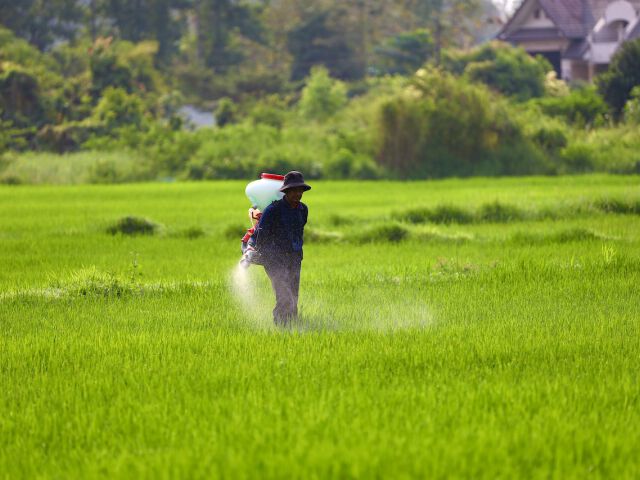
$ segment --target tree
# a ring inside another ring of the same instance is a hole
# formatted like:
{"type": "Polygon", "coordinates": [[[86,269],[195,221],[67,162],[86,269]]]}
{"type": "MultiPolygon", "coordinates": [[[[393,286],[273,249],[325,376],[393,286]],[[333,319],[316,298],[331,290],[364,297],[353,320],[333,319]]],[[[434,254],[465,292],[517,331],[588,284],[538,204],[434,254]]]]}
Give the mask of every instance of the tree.
{"type": "Polygon", "coordinates": [[[231,0],[200,0],[197,7],[198,15],[198,34],[197,43],[201,58],[206,66],[212,68],[217,72],[226,72],[230,67],[240,64],[244,57],[242,52],[234,41],[235,36],[241,36],[256,42],[262,40],[263,28],[259,16],[259,6],[231,0]]]}
{"type": "Polygon", "coordinates": [[[293,62],[291,73],[291,80],[299,80],[307,76],[313,67],[317,65],[323,65],[328,69],[332,76],[345,80],[350,80],[362,78],[365,72],[365,66],[355,49],[349,42],[344,33],[344,29],[336,27],[330,11],[315,12],[300,25],[288,34],[287,45],[289,51],[293,57],[293,62]]]}
{"type": "Polygon", "coordinates": [[[180,20],[171,14],[171,10],[182,10],[188,8],[191,3],[187,0],[90,0],[85,7],[85,21],[94,40],[99,36],[115,35],[117,38],[137,43],[144,40],[157,40],[158,46],[157,58],[166,62],[176,50],[176,46],[183,29],[180,20]]]}
{"type": "Polygon", "coordinates": [[[479,15],[482,5],[482,0],[409,0],[409,7],[417,17],[418,25],[431,31],[434,41],[434,55],[436,64],[440,64],[440,54],[443,49],[449,47],[469,47],[473,40],[478,24],[482,19],[479,15]]]}
{"type": "Polygon", "coordinates": [[[442,64],[445,69],[459,75],[463,74],[473,81],[483,83],[495,90],[520,100],[526,100],[530,98],[543,96],[545,89],[545,74],[552,69],[551,65],[542,57],[533,58],[521,48],[517,48],[501,42],[490,42],[469,51],[465,50],[449,50],[443,54],[442,64]]]}
{"type": "Polygon", "coordinates": [[[79,2],[75,0],[0,0],[0,18],[3,24],[18,36],[26,40],[40,50],[44,50],[60,39],[65,40],[74,39],[82,18],[82,8],[79,2]]]}
{"type": "Polygon", "coordinates": [[[640,85],[640,39],[626,42],[614,56],[607,71],[600,75],[597,79],[597,83],[599,90],[611,108],[616,119],[620,119],[626,103],[631,97],[631,93],[634,87],[640,85]]]}
{"type": "Polygon", "coordinates": [[[427,30],[423,29],[419,29],[409,32],[405,32],[390,38],[382,45],[375,49],[376,54],[379,59],[377,67],[382,73],[399,74],[412,74],[429,59],[433,53],[433,42],[431,36],[427,30]]]}
{"type": "Polygon", "coordinates": [[[334,80],[330,77],[325,67],[316,66],[311,71],[311,73],[307,80],[300,102],[300,109],[304,116],[310,119],[324,120],[337,112],[347,102],[346,89],[342,82],[334,80]]]}
{"type": "Polygon", "coordinates": [[[399,94],[389,98],[383,103],[379,113],[377,138],[379,143],[377,158],[380,163],[403,178],[415,178],[477,175],[518,174],[534,172],[539,157],[523,137],[522,131],[507,110],[506,102],[493,95],[485,86],[473,84],[467,80],[436,69],[420,69],[412,79],[410,86],[399,94]]]}

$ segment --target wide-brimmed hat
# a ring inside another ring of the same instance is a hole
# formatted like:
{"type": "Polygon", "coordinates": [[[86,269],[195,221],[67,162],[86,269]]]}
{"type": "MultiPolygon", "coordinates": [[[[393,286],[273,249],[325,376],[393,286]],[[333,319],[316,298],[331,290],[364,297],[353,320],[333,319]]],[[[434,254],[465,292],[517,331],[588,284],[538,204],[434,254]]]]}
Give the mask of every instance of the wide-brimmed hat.
{"type": "Polygon", "coordinates": [[[291,188],[301,187],[306,191],[311,189],[311,186],[307,185],[304,181],[302,173],[295,171],[291,171],[285,175],[284,179],[284,183],[280,190],[282,193],[291,188]]]}

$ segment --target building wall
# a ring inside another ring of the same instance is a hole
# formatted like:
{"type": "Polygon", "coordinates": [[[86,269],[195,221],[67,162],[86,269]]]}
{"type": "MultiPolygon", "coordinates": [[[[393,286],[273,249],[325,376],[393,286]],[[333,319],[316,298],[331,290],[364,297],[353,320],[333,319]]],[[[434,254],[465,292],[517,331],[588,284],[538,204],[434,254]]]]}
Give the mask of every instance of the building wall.
{"type": "MultiPolygon", "coordinates": [[[[594,17],[596,21],[603,16],[607,6],[615,0],[590,0],[590,3],[594,17]]],[[[640,0],[626,0],[636,9],[636,13],[640,13],[640,0]]]]}

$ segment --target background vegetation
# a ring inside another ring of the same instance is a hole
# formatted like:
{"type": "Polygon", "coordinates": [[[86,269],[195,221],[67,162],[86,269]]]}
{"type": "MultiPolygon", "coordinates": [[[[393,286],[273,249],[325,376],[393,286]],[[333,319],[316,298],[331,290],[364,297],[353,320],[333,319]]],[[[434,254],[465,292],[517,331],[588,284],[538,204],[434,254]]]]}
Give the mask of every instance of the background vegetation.
{"type": "Polygon", "coordinates": [[[64,0],[59,2],[28,1],[1,6],[0,49],[0,182],[9,183],[129,182],[142,180],[252,178],[264,170],[282,172],[296,167],[312,178],[422,178],[479,175],[556,174],[586,172],[634,173],[640,170],[637,129],[640,42],[628,42],[595,85],[567,85],[555,77],[548,63],[511,46],[485,41],[498,27],[499,13],[492,3],[424,0],[400,2],[303,2],[296,0],[265,2],[231,2],[227,0],[146,0],[137,2],[64,0]],[[216,125],[197,129],[184,116],[184,105],[215,113],[216,125]]]}

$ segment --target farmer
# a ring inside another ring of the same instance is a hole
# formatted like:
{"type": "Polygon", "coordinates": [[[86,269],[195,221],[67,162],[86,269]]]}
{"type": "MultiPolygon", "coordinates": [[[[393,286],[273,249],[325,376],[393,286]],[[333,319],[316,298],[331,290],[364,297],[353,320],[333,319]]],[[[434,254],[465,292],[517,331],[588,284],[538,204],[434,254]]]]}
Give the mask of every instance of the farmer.
{"type": "Polygon", "coordinates": [[[306,205],[300,201],[304,192],[312,188],[304,182],[302,173],[296,171],[291,171],[285,175],[284,182],[280,190],[285,195],[282,199],[274,202],[265,209],[257,226],[256,235],[256,248],[260,253],[265,270],[270,279],[276,298],[276,305],[273,311],[275,325],[286,325],[297,318],[297,309],[301,264],[303,256],[303,235],[304,227],[307,221],[308,209],[306,205]]]}

